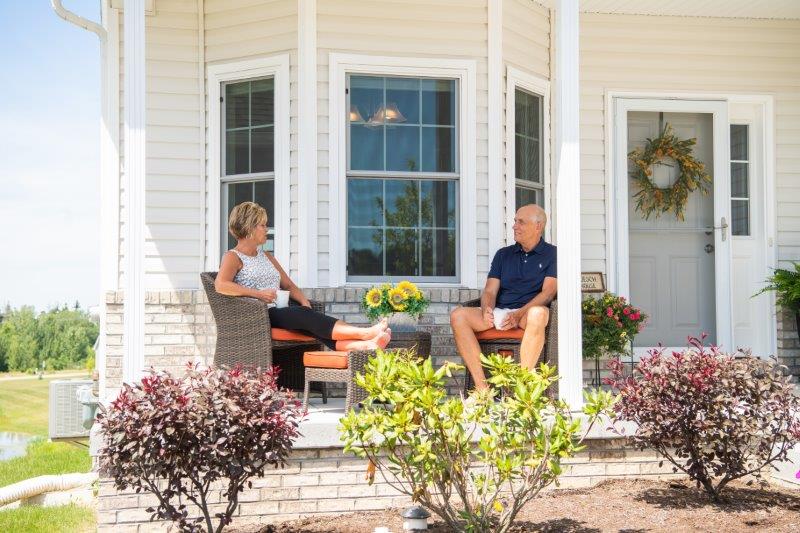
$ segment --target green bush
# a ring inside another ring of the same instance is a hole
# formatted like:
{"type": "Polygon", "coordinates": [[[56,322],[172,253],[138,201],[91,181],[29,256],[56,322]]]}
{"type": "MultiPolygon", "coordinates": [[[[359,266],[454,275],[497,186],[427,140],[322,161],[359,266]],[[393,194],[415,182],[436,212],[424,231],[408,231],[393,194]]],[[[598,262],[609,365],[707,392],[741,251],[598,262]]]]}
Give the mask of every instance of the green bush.
{"type": "MultiPolygon", "coordinates": [[[[474,392],[467,401],[446,396],[445,381],[459,365],[448,363],[438,369],[433,368],[430,359],[418,360],[413,353],[379,351],[367,364],[365,375],[357,376],[357,382],[369,396],[360,412],[352,410],[341,420],[340,431],[347,451],[370,460],[368,471],[374,477],[376,467],[390,484],[437,514],[455,531],[507,532],[519,510],[545,487],[555,482],[561,473],[561,462],[581,449],[581,421],[573,418],[564,404],[549,397],[545,392],[557,379],[553,368],[543,364],[537,371],[525,369],[508,358],[493,354],[481,359],[492,375],[489,381],[495,388],[488,391],[474,392]],[[376,402],[388,402],[388,408],[376,402]]],[[[588,396],[585,411],[591,424],[614,403],[610,393],[597,392],[588,396]]]]}
{"type": "Polygon", "coordinates": [[[769,291],[775,291],[777,304],[784,308],[800,312],[800,262],[792,263],[794,270],[786,269],[775,269],[774,274],[766,279],[767,286],[760,290],[756,295],[769,291]]]}
{"type": "Polygon", "coordinates": [[[717,347],[705,348],[701,339],[691,339],[690,348],[667,355],[663,349],[654,350],[637,364],[632,376],[626,374],[618,359],[611,362],[613,377],[608,381],[621,396],[615,407],[617,419],[634,423],[637,431],[629,437],[639,449],[654,449],[673,465],[673,471],[686,473],[716,501],[729,482],[749,475],[760,480],[762,471],[777,462],[785,461],[789,450],[800,441],[800,399],[796,395],[786,368],[771,361],[756,358],[745,352],[725,355],[717,347]]]}

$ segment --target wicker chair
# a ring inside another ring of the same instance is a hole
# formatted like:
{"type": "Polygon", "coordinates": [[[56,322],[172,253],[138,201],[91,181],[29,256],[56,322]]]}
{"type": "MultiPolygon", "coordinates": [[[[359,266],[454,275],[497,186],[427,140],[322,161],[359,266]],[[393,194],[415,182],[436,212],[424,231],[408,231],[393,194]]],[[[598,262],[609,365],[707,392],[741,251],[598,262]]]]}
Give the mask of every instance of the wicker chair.
{"type": "MultiPolygon", "coordinates": [[[[222,366],[231,366],[237,364],[264,368],[274,365],[280,367],[279,384],[284,387],[298,391],[303,390],[304,380],[303,353],[307,351],[321,350],[325,347],[315,339],[307,337],[303,340],[274,340],[272,335],[267,305],[263,302],[252,298],[224,296],[216,292],[214,285],[217,272],[205,272],[200,275],[217,327],[216,348],[214,358],[214,364],[222,366]]],[[[312,309],[324,313],[324,303],[311,301],[312,309]]],[[[292,300],[289,305],[300,305],[292,300]]],[[[323,388],[323,400],[327,399],[323,388]]]]}
{"type": "MultiPolygon", "coordinates": [[[[558,300],[553,300],[549,306],[550,312],[549,322],[545,330],[545,344],[538,361],[553,364],[557,362],[558,357],[558,300]]],[[[494,338],[485,340],[478,339],[482,354],[494,353],[512,353],[515,361],[520,362],[520,347],[521,339],[515,338],[494,338]]],[[[467,371],[465,378],[464,391],[465,393],[474,386],[471,374],[467,371]]],[[[480,307],[481,303],[481,299],[475,299],[464,303],[464,307],[480,307]]]]}

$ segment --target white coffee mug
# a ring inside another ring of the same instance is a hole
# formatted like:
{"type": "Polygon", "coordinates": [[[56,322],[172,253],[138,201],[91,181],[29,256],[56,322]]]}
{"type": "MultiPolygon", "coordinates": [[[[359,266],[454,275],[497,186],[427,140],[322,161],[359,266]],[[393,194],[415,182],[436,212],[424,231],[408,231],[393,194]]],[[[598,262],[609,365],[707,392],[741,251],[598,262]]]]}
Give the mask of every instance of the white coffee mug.
{"type": "Polygon", "coordinates": [[[277,308],[283,308],[289,306],[289,299],[290,291],[286,290],[277,290],[277,294],[276,296],[275,303],[277,308]]]}

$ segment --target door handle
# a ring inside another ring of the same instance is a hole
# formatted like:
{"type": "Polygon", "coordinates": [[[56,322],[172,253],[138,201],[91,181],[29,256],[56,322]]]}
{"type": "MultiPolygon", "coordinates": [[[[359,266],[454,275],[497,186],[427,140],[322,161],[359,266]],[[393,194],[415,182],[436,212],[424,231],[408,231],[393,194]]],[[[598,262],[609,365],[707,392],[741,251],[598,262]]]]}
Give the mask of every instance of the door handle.
{"type": "MultiPolygon", "coordinates": [[[[716,226],[708,227],[706,228],[713,230],[719,229],[722,231],[721,236],[722,241],[725,241],[727,237],[727,230],[729,226],[727,222],[725,217],[721,217],[720,226],[716,226]]],[[[711,233],[706,233],[709,234],[711,233]]]]}
{"type": "Polygon", "coordinates": [[[709,254],[713,253],[714,249],[714,245],[710,244],[706,244],[704,248],[705,252],[708,254],[709,254]]]}

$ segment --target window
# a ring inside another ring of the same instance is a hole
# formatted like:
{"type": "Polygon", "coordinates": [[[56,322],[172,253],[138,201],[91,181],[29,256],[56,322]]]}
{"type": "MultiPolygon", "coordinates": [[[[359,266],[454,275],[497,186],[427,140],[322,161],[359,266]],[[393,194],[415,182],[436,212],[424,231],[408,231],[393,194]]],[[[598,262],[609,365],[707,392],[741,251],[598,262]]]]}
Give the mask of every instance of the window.
{"type": "Polygon", "coordinates": [[[750,236],[750,198],[749,175],[749,152],[748,148],[749,138],[749,125],[732,124],[730,128],[731,176],[731,194],[732,236],[750,236]]]}
{"type": "Polygon", "coordinates": [[[457,80],[447,79],[352,75],[348,77],[347,254],[347,278],[351,281],[368,281],[405,278],[435,281],[456,281],[458,194],[459,173],[458,150],[457,97],[457,80]]]}
{"type": "Polygon", "coordinates": [[[221,109],[221,195],[222,211],[225,215],[222,219],[222,241],[225,245],[223,252],[235,246],[236,241],[227,231],[228,216],[235,205],[245,201],[254,201],[266,209],[269,216],[268,242],[263,246],[266,251],[274,252],[274,234],[275,146],[275,96],[274,77],[223,83],[221,89],[222,100],[221,109]]]}
{"type": "Polygon", "coordinates": [[[543,129],[542,110],[542,97],[515,87],[514,96],[514,145],[515,163],[514,167],[515,187],[515,202],[517,210],[521,205],[534,204],[544,207],[544,186],[542,162],[543,158],[542,133],[543,129]]]}

